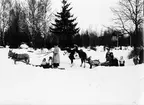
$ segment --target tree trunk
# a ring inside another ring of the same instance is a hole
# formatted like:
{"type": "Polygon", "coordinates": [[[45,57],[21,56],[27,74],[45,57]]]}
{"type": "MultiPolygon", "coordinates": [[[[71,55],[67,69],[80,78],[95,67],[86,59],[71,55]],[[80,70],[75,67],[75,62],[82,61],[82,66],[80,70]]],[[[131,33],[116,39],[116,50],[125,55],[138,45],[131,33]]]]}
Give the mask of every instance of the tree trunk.
{"type": "Polygon", "coordinates": [[[5,48],[5,34],[3,29],[2,36],[2,44],[5,48]]]}
{"type": "MultiPolygon", "coordinates": [[[[143,24],[143,28],[142,32],[143,30],[141,37],[141,45],[140,58],[140,63],[144,63],[144,22],[143,24]]],[[[144,21],[144,16],[143,19],[144,21]]]]}

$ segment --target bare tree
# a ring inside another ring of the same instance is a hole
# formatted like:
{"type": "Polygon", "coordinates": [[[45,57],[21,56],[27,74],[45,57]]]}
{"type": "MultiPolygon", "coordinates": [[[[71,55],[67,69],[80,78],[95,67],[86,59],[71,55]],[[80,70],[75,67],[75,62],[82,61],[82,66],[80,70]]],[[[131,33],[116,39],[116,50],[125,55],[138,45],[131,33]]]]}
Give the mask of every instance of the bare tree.
{"type": "MultiPolygon", "coordinates": [[[[112,8],[113,13],[115,14],[116,18],[114,19],[117,26],[117,28],[121,29],[123,32],[124,33],[129,34],[130,36],[131,32],[134,32],[135,38],[138,38],[138,33],[139,30],[142,25],[143,21],[142,17],[143,5],[143,1],[141,0],[120,0],[118,4],[119,6],[119,7],[115,9],[116,8],[112,8]]],[[[136,39],[138,40],[140,39],[136,39]]],[[[137,46],[136,44],[135,46],[137,46]]]]}
{"type": "MultiPolygon", "coordinates": [[[[49,26],[51,17],[51,7],[50,9],[51,4],[50,0],[27,0],[27,4],[28,8],[26,8],[27,10],[26,9],[27,13],[27,20],[29,28],[31,33],[32,39],[32,41],[34,41],[37,34],[40,33],[41,35],[45,35],[48,31],[49,26]]],[[[34,42],[33,43],[34,45],[34,42]]]]}
{"type": "MultiPolygon", "coordinates": [[[[116,24],[118,28],[120,28],[123,32],[124,33],[131,35],[131,32],[134,32],[134,37],[133,37],[135,41],[134,42],[134,50],[135,54],[140,56],[140,59],[141,63],[144,62],[144,50],[141,49],[142,46],[144,46],[143,41],[144,43],[144,39],[141,37],[144,35],[140,34],[140,30],[142,26],[143,22],[143,0],[120,0],[118,5],[120,6],[117,8],[116,9],[112,8],[113,13],[115,14],[116,18],[114,19],[116,24]],[[139,53],[140,51],[141,53],[141,54],[139,53]]],[[[130,37],[131,39],[131,36],[130,37]]]]}
{"type": "Polygon", "coordinates": [[[12,4],[11,0],[1,0],[0,3],[0,21],[1,19],[0,24],[1,35],[2,45],[5,46],[5,41],[4,39],[5,35],[4,37],[6,29],[8,28],[9,18],[9,12],[11,8],[12,4]]]}

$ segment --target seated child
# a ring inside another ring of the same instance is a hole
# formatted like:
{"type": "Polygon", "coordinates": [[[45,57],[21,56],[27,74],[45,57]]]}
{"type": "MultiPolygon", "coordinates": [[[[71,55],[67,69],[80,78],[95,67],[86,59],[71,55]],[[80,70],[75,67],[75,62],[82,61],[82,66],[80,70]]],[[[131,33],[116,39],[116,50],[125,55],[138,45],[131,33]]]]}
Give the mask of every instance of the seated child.
{"type": "Polygon", "coordinates": [[[140,58],[139,60],[139,56],[135,56],[133,59],[133,61],[135,65],[139,64],[140,58]]]}
{"type": "Polygon", "coordinates": [[[124,61],[123,56],[121,56],[119,62],[120,67],[121,66],[125,66],[125,59],[124,61]]]}
{"type": "Polygon", "coordinates": [[[52,68],[52,57],[50,55],[48,62],[50,68],[52,68]]]}
{"type": "Polygon", "coordinates": [[[52,67],[51,63],[52,57],[49,57],[49,59],[47,63],[46,58],[43,59],[41,64],[40,67],[47,68],[51,68],[52,67]]]}

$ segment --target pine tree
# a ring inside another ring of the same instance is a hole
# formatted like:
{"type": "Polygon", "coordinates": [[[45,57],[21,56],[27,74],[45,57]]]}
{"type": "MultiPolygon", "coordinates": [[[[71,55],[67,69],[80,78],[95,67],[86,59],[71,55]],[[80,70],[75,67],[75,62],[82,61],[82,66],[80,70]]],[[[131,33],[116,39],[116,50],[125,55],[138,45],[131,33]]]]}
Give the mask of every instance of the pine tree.
{"type": "Polygon", "coordinates": [[[57,14],[55,14],[56,17],[54,25],[53,23],[51,28],[50,26],[50,32],[51,30],[52,34],[56,36],[58,40],[57,40],[59,44],[61,47],[70,46],[73,44],[73,39],[74,35],[78,34],[79,32],[79,28],[76,28],[77,24],[75,21],[76,21],[76,17],[75,19],[72,14],[71,15],[70,10],[73,8],[69,8],[70,5],[71,4],[66,1],[68,0],[62,0],[62,8],[61,12],[57,12],[57,14]]]}

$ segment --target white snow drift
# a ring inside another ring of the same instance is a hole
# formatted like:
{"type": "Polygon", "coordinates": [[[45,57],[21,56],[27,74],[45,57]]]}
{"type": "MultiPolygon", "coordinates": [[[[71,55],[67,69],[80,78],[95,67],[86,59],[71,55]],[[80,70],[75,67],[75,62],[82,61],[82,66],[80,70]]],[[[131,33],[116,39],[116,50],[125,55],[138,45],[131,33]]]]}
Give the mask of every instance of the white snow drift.
{"type": "MultiPolygon", "coordinates": [[[[126,63],[126,67],[96,67],[90,70],[88,63],[85,68],[80,67],[80,59],[76,59],[74,62],[74,66],[70,68],[70,61],[68,58],[68,54],[64,56],[62,51],[60,52],[61,62],[60,67],[65,67],[65,70],[53,69],[44,69],[39,67],[35,67],[19,62],[15,65],[12,59],[8,59],[7,55],[8,51],[8,48],[0,48],[0,62],[1,66],[0,71],[0,104],[30,104],[28,105],[38,104],[42,105],[49,104],[85,104],[110,105],[114,105],[118,104],[125,105],[143,105],[144,103],[143,98],[144,100],[144,69],[143,71],[144,64],[134,66],[132,60],[127,59],[127,56],[130,50],[113,50],[115,57],[120,58],[120,56],[124,56],[126,63]]],[[[87,52],[88,56],[92,55],[92,59],[100,59],[101,62],[105,61],[105,52],[101,51],[94,51],[85,49],[83,50],[87,52]]],[[[25,51],[30,54],[31,59],[31,63],[38,64],[41,62],[43,56],[36,52],[29,52],[25,51]]],[[[51,54],[46,56],[47,58],[53,54],[51,54]]]]}

